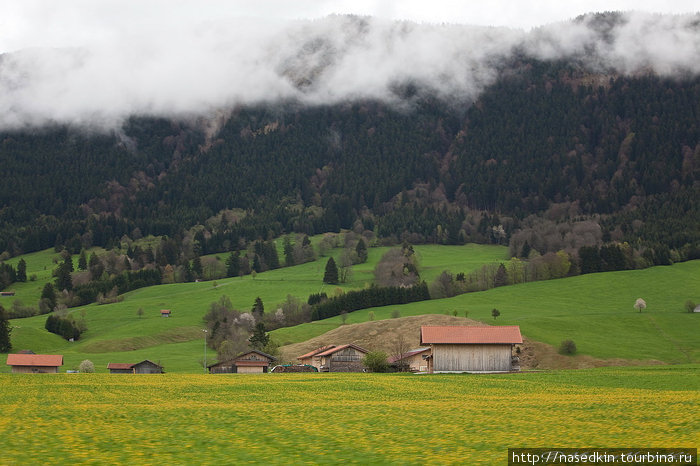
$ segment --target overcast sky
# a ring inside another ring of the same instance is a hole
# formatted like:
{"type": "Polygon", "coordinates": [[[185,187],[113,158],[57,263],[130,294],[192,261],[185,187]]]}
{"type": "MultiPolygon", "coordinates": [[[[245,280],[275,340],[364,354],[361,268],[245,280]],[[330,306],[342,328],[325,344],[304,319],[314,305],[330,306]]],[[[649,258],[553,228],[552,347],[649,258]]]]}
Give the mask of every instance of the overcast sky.
{"type": "Polygon", "coordinates": [[[655,13],[687,13],[700,11],[698,0],[460,0],[183,0],[0,0],[0,53],[36,46],[82,46],[92,42],[109,41],[125,33],[174,30],[198,22],[246,17],[275,21],[294,19],[314,19],[333,14],[359,14],[391,19],[404,19],[418,22],[441,23],[453,23],[488,26],[501,26],[526,29],[568,19],[590,12],[634,10],[655,13]]]}
{"type": "Polygon", "coordinates": [[[518,52],[543,60],[573,58],[595,72],[631,74],[652,71],[665,76],[700,76],[700,29],[693,1],[620,0],[616,1],[397,0],[393,1],[345,0],[197,0],[0,0],[0,105],[0,129],[42,125],[58,122],[109,129],[117,127],[132,114],[207,118],[239,105],[286,101],[315,105],[362,99],[376,99],[403,105],[399,90],[408,83],[450,102],[469,103],[498,78],[499,66],[518,52]],[[622,17],[608,18],[610,31],[594,17],[575,22],[569,20],[588,12],[623,11],[622,17]],[[364,17],[337,16],[353,13],[364,17]]]}

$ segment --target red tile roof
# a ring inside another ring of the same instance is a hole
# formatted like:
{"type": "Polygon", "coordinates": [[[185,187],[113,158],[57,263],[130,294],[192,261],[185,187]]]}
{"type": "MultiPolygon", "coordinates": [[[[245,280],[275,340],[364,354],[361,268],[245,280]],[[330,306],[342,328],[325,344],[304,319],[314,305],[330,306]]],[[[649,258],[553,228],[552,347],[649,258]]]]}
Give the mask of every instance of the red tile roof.
{"type": "Polygon", "coordinates": [[[12,366],[30,366],[53,367],[63,366],[63,356],[61,355],[22,354],[8,354],[6,364],[12,366]]]}
{"type": "Polygon", "coordinates": [[[316,355],[320,357],[328,356],[334,353],[339,351],[350,347],[355,349],[360,352],[364,353],[368,353],[368,350],[365,349],[353,344],[347,344],[345,345],[337,346],[327,350],[319,354],[316,355]]]}
{"type": "Polygon", "coordinates": [[[430,348],[419,348],[402,354],[399,356],[393,356],[388,359],[388,361],[390,364],[410,357],[431,350],[430,348]]]}
{"type": "Polygon", "coordinates": [[[161,312],[160,310],[161,314],[169,314],[172,312],[169,310],[161,310],[161,312]]]}
{"type": "Polygon", "coordinates": [[[302,360],[303,359],[311,357],[318,354],[319,353],[323,352],[335,347],[335,345],[326,345],[311,351],[305,354],[298,357],[296,358],[302,360]]]}
{"type": "Polygon", "coordinates": [[[109,363],[107,367],[108,369],[121,370],[128,370],[133,368],[133,364],[127,363],[109,363]]]}
{"type": "Polygon", "coordinates": [[[523,343],[520,331],[519,326],[421,326],[421,344],[519,344],[523,343]]]}

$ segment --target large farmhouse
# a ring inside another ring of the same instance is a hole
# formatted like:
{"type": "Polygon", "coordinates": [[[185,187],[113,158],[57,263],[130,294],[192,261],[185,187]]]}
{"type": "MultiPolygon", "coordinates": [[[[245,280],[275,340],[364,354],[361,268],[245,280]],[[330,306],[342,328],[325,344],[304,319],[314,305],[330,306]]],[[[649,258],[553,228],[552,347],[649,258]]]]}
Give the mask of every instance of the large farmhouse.
{"type": "Polygon", "coordinates": [[[8,354],[6,363],[12,367],[12,373],[58,373],[58,367],[63,365],[63,355],[57,355],[25,354],[8,354]]]}
{"type": "Polygon", "coordinates": [[[521,334],[518,326],[421,326],[421,345],[431,345],[431,354],[427,359],[429,372],[506,372],[514,369],[512,349],[514,345],[523,343],[521,334]]]}

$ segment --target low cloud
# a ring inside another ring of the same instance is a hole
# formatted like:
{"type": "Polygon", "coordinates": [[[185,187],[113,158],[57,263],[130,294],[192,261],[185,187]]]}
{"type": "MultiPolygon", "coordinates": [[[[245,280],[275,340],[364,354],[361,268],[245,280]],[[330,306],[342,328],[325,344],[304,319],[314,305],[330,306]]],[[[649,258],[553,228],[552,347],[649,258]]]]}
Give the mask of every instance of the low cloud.
{"type": "Polygon", "coordinates": [[[258,19],[212,21],[172,30],[166,28],[151,34],[127,34],[86,47],[26,49],[0,56],[0,128],[7,129],[63,123],[100,128],[116,128],[130,115],[173,116],[206,116],[234,106],[291,100],[310,105],[325,104],[367,98],[398,102],[403,86],[412,85],[451,101],[474,101],[482,90],[497,79],[499,67],[518,52],[542,59],[575,59],[592,70],[630,74],[652,71],[665,76],[694,76],[700,74],[700,15],[661,15],[628,13],[609,15],[588,15],[571,22],[553,24],[528,31],[458,25],[430,25],[353,16],[332,16],[317,20],[277,22],[258,19]]]}

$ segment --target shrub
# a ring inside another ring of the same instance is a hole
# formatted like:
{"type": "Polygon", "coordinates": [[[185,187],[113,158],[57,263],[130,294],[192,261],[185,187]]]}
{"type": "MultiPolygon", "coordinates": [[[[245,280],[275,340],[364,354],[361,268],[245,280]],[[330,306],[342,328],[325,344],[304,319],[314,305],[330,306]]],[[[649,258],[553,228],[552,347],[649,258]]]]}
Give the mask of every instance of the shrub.
{"type": "Polygon", "coordinates": [[[389,366],[386,353],[379,351],[373,351],[366,354],[362,361],[364,366],[371,372],[386,372],[389,366]]]}
{"type": "Polygon", "coordinates": [[[689,313],[693,313],[696,306],[695,302],[694,302],[691,300],[687,300],[685,303],[685,310],[689,313]]]}
{"type": "Polygon", "coordinates": [[[559,352],[560,354],[571,355],[575,354],[577,352],[577,348],[575,342],[572,340],[565,340],[563,341],[562,341],[559,348],[559,352]]]}
{"type": "Polygon", "coordinates": [[[397,318],[401,317],[401,314],[399,310],[398,309],[394,309],[391,314],[392,319],[393,318],[397,318]]]}
{"type": "Polygon", "coordinates": [[[78,371],[81,373],[94,373],[95,371],[94,363],[89,360],[83,360],[78,367],[78,371]]]}

